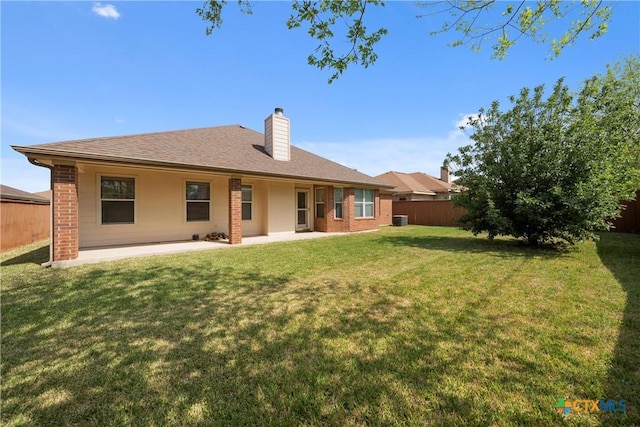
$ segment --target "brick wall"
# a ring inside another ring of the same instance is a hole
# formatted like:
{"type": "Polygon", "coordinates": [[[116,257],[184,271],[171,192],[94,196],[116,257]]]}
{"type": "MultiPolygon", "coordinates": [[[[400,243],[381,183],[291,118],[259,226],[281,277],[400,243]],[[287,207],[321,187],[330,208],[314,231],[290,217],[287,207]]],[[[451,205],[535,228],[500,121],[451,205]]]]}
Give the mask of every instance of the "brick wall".
{"type": "Polygon", "coordinates": [[[229,244],[238,244],[242,242],[242,188],[241,179],[237,178],[229,178],[229,219],[228,217],[229,224],[229,244]]]}
{"type": "Polygon", "coordinates": [[[328,193],[333,192],[333,187],[327,186],[321,186],[315,185],[313,191],[313,199],[314,203],[311,207],[310,211],[312,215],[314,223],[313,231],[328,232],[329,210],[333,216],[333,193],[330,198],[328,193]],[[324,213],[324,218],[317,217],[317,209],[315,204],[316,200],[316,190],[321,188],[324,189],[325,194],[324,213]]]}
{"type": "Polygon", "coordinates": [[[393,199],[393,195],[389,193],[380,193],[380,210],[379,225],[391,225],[392,221],[393,207],[392,209],[393,204],[392,199],[393,199]]]}
{"type": "Polygon", "coordinates": [[[76,166],[62,165],[54,165],[52,172],[53,190],[52,194],[53,202],[53,228],[52,232],[53,238],[53,261],[71,260],[77,258],[78,254],[79,241],[78,230],[78,174],[76,166]]]}
{"type": "Polygon", "coordinates": [[[345,211],[344,215],[345,219],[348,223],[348,229],[345,231],[359,231],[374,230],[379,228],[380,220],[379,214],[380,212],[380,199],[378,190],[374,190],[374,218],[355,218],[355,201],[354,188],[344,188],[345,196],[345,211]]]}
{"type": "Polygon", "coordinates": [[[349,230],[348,225],[349,227],[348,219],[351,211],[347,198],[347,188],[343,188],[342,201],[342,218],[335,219],[335,195],[334,193],[335,187],[330,187],[330,210],[328,214],[329,222],[330,227],[329,227],[328,231],[333,232],[348,232],[349,230]]]}
{"type": "Polygon", "coordinates": [[[335,193],[334,195],[335,187],[333,186],[327,186],[325,191],[325,218],[318,221],[317,223],[321,228],[315,228],[316,231],[333,232],[345,232],[349,231],[349,223],[347,219],[349,210],[347,205],[346,196],[347,189],[343,187],[343,219],[335,218],[335,193]]]}

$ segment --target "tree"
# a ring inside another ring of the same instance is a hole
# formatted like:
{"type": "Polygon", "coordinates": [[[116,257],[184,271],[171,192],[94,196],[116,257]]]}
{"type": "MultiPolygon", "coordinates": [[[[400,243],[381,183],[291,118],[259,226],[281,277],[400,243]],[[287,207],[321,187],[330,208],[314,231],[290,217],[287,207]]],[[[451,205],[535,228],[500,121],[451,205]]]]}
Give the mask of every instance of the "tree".
{"type": "MultiPolygon", "coordinates": [[[[509,50],[524,36],[540,43],[547,43],[550,35],[543,31],[551,21],[558,21],[567,24],[561,32],[550,41],[553,56],[558,56],[564,48],[571,45],[585,32],[593,39],[601,36],[607,31],[607,23],[611,15],[611,6],[603,4],[602,0],[563,1],[551,0],[500,2],[493,0],[472,0],[456,1],[417,2],[416,6],[428,12],[415,16],[420,19],[449,16],[432,35],[454,31],[460,33],[461,37],[454,41],[451,46],[469,45],[474,51],[479,51],[483,43],[495,40],[492,46],[494,58],[503,59],[509,50]],[[501,9],[496,13],[496,6],[501,9]]],[[[352,64],[358,64],[366,68],[377,61],[375,46],[389,31],[383,27],[370,31],[365,23],[367,14],[372,9],[385,7],[383,0],[322,0],[318,1],[296,0],[291,3],[292,14],[286,22],[288,29],[306,27],[308,35],[319,42],[313,53],[307,59],[309,64],[318,68],[333,70],[329,83],[336,79],[352,64]],[[341,37],[344,43],[342,53],[337,52],[335,37],[341,37]]],[[[209,23],[205,33],[209,35],[222,25],[222,12],[227,0],[206,0],[201,8],[196,9],[197,14],[209,23]]],[[[253,13],[254,2],[250,0],[237,0],[241,11],[249,15],[253,13]]]]}
{"type": "Polygon", "coordinates": [[[456,155],[448,154],[447,159],[466,191],[455,199],[455,203],[468,211],[461,219],[475,235],[486,231],[491,239],[501,234],[520,238],[532,245],[565,241],[570,243],[587,238],[596,238],[595,232],[609,227],[612,219],[620,215],[621,200],[631,200],[640,185],[640,56],[635,56],[615,65],[603,76],[596,76],[584,82],[581,90],[574,96],[561,78],[555,85],[550,95],[544,99],[544,86],[521,90],[520,95],[508,98],[514,107],[503,113],[497,100],[493,102],[490,109],[470,118],[468,124],[475,132],[469,137],[475,142],[460,148],[456,155]]]}
{"type": "Polygon", "coordinates": [[[458,156],[450,156],[450,160],[462,167],[457,173],[470,191],[457,201],[469,209],[473,232],[488,231],[490,236],[508,234],[523,238],[533,244],[560,239],[568,241],[593,236],[593,231],[608,227],[608,221],[620,212],[619,200],[632,198],[635,190],[640,187],[640,87],[639,64],[637,56],[610,68],[605,77],[597,76],[585,82],[581,91],[574,98],[560,80],[556,85],[551,96],[543,101],[543,87],[536,88],[531,97],[529,89],[523,89],[519,98],[510,98],[515,107],[505,113],[500,112],[496,101],[487,113],[482,112],[468,123],[477,129],[472,138],[477,143],[461,148],[458,156]]]}

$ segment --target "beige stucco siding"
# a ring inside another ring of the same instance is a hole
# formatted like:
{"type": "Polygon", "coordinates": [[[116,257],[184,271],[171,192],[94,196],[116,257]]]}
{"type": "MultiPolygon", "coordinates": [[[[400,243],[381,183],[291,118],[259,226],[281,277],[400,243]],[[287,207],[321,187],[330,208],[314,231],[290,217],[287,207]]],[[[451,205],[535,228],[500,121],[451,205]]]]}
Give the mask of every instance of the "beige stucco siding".
{"type": "Polygon", "coordinates": [[[183,240],[189,240],[193,234],[199,234],[201,238],[206,234],[213,231],[228,232],[228,178],[214,175],[167,171],[144,170],[122,167],[111,167],[84,165],[79,168],[79,204],[80,212],[79,235],[81,248],[119,244],[128,244],[183,240]],[[120,224],[102,225],[100,218],[100,188],[99,184],[101,175],[121,177],[134,177],[136,189],[135,212],[135,224],[120,224]],[[209,182],[211,186],[210,220],[201,222],[186,222],[185,185],[187,181],[209,182]]]}
{"type": "Polygon", "coordinates": [[[295,233],[295,186],[293,183],[279,182],[271,182],[268,186],[268,205],[267,209],[268,215],[268,221],[266,230],[267,234],[288,233],[295,233]]]}
{"type": "MultiPolygon", "coordinates": [[[[79,248],[87,248],[103,246],[189,240],[197,233],[202,239],[209,232],[229,232],[229,176],[213,174],[155,169],[142,169],[131,167],[82,164],[77,166],[79,171],[78,197],[79,203],[79,248]],[[135,220],[133,224],[102,224],[101,216],[100,181],[101,176],[135,178],[135,220]],[[188,181],[205,182],[210,184],[210,217],[209,221],[187,222],[186,215],[185,185],[188,181]]],[[[283,233],[295,233],[297,216],[296,191],[303,190],[308,191],[309,229],[314,228],[314,187],[307,182],[282,181],[243,177],[241,185],[251,185],[253,192],[251,220],[242,220],[242,236],[245,237],[283,233]]]]}
{"type": "Polygon", "coordinates": [[[268,197],[267,188],[267,184],[263,181],[242,179],[242,185],[250,185],[253,189],[252,214],[251,220],[242,220],[242,236],[245,237],[264,235],[264,226],[265,216],[263,213],[263,209],[266,204],[266,198],[268,197]]]}
{"type": "Polygon", "coordinates": [[[253,189],[252,219],[242,221],[242,235],[246,237],[262,235],[268,235],[276,233],[295,233],[295,185],[293,182],[271,181],[252,179],[242,179],[242,185],[250,185],[253,189]]]}

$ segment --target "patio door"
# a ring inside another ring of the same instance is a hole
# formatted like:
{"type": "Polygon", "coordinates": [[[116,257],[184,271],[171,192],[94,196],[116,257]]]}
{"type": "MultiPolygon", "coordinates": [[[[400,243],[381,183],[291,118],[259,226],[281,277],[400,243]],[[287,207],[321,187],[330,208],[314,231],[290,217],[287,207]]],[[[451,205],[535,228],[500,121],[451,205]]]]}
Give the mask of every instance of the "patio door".
{"type": "Polygon", "coordinates": [[[296,217],[296,231],[301,230],[305,230],[309,229],[309,205],[308,201],[309,197],[309,190],[296,190],[296,204],[297,208],[296,217]]]}

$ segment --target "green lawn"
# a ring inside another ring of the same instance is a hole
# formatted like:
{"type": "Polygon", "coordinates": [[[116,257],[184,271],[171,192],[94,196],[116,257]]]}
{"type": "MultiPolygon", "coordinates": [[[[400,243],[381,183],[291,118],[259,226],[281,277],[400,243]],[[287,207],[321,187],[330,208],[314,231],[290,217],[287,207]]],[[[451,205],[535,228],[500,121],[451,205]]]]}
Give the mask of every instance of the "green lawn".
{"type": "Polygon", "coordinates": [[[598,243],[588,242],[564,252],[531,249],[509,239],[490,241],[453,228],[409,226],[339,237],[119,261],[61,270],[38,267],[49,255],[42,245],[2,255],[2,425],[142,425],[146,426],[193,425],[640,425],[640,236],[606,233],[598,243]],[[564,419],[553,407],[559,399],[625,399],[627,413],[572,413],[564,419]]]}

